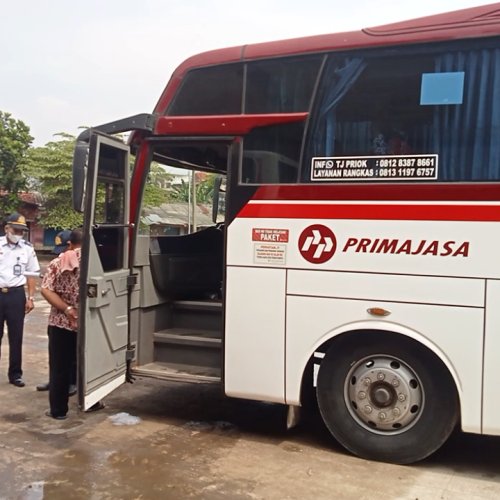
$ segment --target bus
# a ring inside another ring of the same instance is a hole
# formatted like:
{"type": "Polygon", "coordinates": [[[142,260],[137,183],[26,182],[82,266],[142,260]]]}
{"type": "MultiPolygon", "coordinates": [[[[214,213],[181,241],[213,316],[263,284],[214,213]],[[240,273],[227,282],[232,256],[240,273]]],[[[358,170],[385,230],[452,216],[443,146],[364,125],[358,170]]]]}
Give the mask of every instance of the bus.
{"type": "Polygon", "coordinates": [[[404,464],[420,461],[438,449],[456,428],[468,433],[500,435],[500,407],[497,402],[500,368],[500,3],[361,30],[214,50],[190,57],[174,71],[153,111],[84,130],[77,139],[73,163],[73,204],[84,215],[79,334],[79,405],[84,410],[133,377],[152,377],[167,381],[218,383],[226,396],[288,405],[287,424],[294,425],[307,401],[316,400],[323,421],[335,439],[353,454],[368,459],[404,464]],[[196,182],[189,183],[191,218],[187,225],[165,187],[163,197],[146,196],[159,169],[178,168],[193,180],[208,175],[212,193],[208,205],[195,200],[196,182]],[[130,132],[126,145],[117,134],[130,132]]]}

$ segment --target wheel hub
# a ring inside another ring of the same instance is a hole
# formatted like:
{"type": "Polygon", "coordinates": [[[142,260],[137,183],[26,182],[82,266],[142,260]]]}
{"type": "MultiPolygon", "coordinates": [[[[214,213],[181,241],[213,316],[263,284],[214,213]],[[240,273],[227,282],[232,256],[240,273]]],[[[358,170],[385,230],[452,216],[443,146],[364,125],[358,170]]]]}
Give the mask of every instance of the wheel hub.
{"type": "Polygon", "coordinates": [[[345,402],[350,412],[359,424],[372,432],[381,433],[398,433],[403,432],[413,425],[419,419],[424,403],[424,392],[419,380],[413,369],[402,361],[394,357],[386,355],[376,355],[359,361],[353,365],[346,378],[345,389],[345,402]]]}
{"type": "Polygon", "coordinates": [[[382,382],[382,383],[377,382],[370,388],[369,395],[370,399],[374,402],[375,405],[381,408],[384,408],[392,406],[397,398],[397,395],[395,391],[391,386],[386,383],[382,382]]]}

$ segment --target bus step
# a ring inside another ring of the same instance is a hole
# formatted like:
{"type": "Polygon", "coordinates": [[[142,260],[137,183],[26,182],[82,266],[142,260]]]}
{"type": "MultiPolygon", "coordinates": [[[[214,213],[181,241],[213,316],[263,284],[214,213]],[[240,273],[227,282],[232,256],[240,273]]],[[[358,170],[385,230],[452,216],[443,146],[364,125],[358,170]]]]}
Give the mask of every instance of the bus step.
{"type": "Polygon", "coordinates": [[[204,330],[209,329],[222,332],[222,303],[219,301],[174,301],[171,306],[171,314],[172,319],[171,326],[177,328],[199,330],[204,330]]]}
{"type": "Polygon", "coordinates": [[[222,302],[219,300],[201,300],[197,301],[191,300],[176,300],[171,303],[175,309],[194,310],[198,311],[202,310],[215,312],[222,311],[222,302]]]}
{"type": "Polygon", "coordinates": [[[217,337],[217,332],[208,330],[198,330],[175,328],[154,332],[153,338],[154,340],[154,361],[170,364],[184,369],[184,371],[191,372],[195,369],[206,368],[212,368],[220,370],[222,360],[221,339],[217,337]]]}
{"type": "Polygon", "coordinates": [[[132,367],[132,371],[134,375],[148,377],[170,381],[197,383],[207,383],[211,382],[216,383],[220,382],[221,378],[221,372],[220,368],[189,367],[170,363],[155,362],[144,365],[132,367]]]}
{"type": "Polygon", "coordinates": [[[221,342],[220,333],[213,330],[196,330],[180,328],[172,328],[153,333],[154,343],[181,344],[188,345],[220,348],[221,342]]]}

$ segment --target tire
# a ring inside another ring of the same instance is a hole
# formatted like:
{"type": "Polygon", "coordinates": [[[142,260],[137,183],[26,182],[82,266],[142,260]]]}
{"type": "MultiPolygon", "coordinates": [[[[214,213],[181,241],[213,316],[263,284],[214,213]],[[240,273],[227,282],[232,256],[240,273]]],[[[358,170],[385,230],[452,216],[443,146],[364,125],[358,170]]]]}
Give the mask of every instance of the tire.
{"type": "Polygon", "coordinates": [[[318,404],[323,420],[333,436],[348,450],[363,458],[399,464],[408,464],[424,459],[438,449],[447,439],[456,425],[459,413],[457,392],[453,381],[447,369],[435,355],[414,340],[391,334],[379,333],[366,333],[333,344],[324,357],[318,374],[317,387],[318,404]]]}

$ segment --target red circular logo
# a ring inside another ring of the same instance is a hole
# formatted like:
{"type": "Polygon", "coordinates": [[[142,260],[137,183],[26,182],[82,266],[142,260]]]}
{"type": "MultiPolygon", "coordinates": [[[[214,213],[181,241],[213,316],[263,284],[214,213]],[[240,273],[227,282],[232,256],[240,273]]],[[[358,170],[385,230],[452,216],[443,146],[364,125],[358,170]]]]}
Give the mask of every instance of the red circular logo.
{"type": "Polygon", "coordinates": [[[327,226],[317,224],[309,226],[303,230],[299,238],[298,245],[301,255],[308,261],[315,264],[320,264],[329,260],[335,253],[337,244],[334,234],[327,226]]]}

